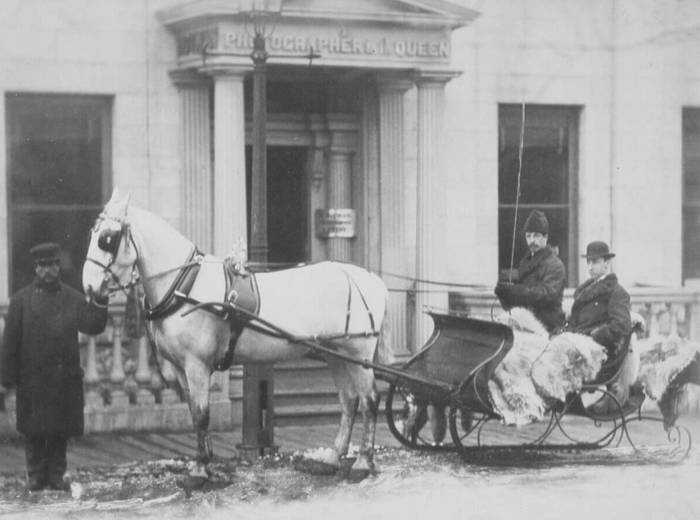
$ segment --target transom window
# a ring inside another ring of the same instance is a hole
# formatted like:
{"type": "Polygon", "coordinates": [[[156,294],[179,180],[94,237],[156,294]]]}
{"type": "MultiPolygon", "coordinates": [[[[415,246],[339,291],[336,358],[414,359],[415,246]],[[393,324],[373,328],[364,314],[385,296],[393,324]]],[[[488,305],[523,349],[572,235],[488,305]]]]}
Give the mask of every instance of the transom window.
{"type": "Polygon", "coordinates": [[[12,293],[33,280],[34,272],[28,252],[32,245],[44,241],[56,241],[63,247],[62,268],[64,281],[80,290],[82,263],[86,253],[88,231],[101,208],[108,190],[111,138],[111,98],[101,96],[50,95],[11,93],[6,95],[8,167],[8,184],[10,283],[12,293]]]}
{"type": "MultiPolygon", "coordinates": [[[[546,215],[550,223],[549,244],[554,247],[567,269],[569,285],[576,285],[578,267],[575,235],[576,225],[576,176],[579,108],[573,107],[525,105],[524,141],[515,245],[513,268],[517,267],[526,250],[523,227],[528,214],[534,209],[541,209],[546,215]]],[[[522,113],[521,105],[501,104],[499,108],[499,266],[500,270],[510,269],[517,192],[522,113]]]]}

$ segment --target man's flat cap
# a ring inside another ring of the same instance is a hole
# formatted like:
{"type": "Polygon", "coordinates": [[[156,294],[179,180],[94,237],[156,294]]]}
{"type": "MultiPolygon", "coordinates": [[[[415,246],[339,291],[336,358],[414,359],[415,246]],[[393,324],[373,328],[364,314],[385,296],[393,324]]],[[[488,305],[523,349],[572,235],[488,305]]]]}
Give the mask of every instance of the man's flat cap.
{"type": "Polygon", "coordinates": [[[59,259],[60,247],[59,245],[53,242],[44,242],[46,243],[41,243],[34,246],[30,249],[30,255],[34,261],[51,260],[55,260],[59,259]]]}

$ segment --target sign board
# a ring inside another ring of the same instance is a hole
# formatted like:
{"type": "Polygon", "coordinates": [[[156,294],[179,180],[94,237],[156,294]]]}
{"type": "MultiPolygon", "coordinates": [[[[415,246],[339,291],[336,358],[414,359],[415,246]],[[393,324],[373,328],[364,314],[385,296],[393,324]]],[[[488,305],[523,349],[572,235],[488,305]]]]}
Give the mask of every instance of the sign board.
{"type": "Polygon", "coordinates": [[[317,209],[315,213],[315,228],[316,236],[320,238],[353,238],[355,235],[355,210],[348,208],[333,208],[329,209],[317,209]]]}

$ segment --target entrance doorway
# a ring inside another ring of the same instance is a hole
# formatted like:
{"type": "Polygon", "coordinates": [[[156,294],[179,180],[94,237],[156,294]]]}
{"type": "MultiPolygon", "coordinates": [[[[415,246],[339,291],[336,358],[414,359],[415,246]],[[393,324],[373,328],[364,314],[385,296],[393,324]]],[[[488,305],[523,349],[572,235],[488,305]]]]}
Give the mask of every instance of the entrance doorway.
{"type": "MultiPolygon", "coordinates": [[[[294,263],[310,261],[309,218],[309,195],[306,170],[308,148],[295,146],[267,146],[267,205],[268,261],[272,263],[294,263]]],[[[251,207],[252,146],[246,146],[246,175],[248,231],[250,237],[251,207]]]]}

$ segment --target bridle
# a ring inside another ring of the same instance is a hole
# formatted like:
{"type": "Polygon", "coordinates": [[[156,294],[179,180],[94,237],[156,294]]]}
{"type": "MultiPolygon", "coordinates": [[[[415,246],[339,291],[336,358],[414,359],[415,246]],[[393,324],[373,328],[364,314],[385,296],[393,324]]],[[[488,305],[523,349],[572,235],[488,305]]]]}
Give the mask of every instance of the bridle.
{"type": "MultiPolygon", "coordinates": [[[[108,220],[116,222],[120,228],[105,229],[101,231],[98,240],[98,248],[109,254],[109,261],[105,264],[87,255],[85,260],[92,263],[103,269],[104,277],[108,284],[106,291],[107,295],[122,291],[128,297],[127,291],[140,283],[177,271],[202,263],[201,253],[196,259],[194,253],[187,262],[151,275],[145,278],[140,278],[136,266],[137,261],[139,257],[139,253],[131,232],[130,223],[125,220],[103,214],[99,216],[90,233],[95,232],[101,222],[108,220]],[[132,266],[130,280],[126,283],[122,283],[119,277],[112,269],[117,257],[121,243],[126,239],[126,251],[132,245],[137,256],[132,266]]],[[[193,252],[198,252],[197,248],[193,246],[193,252]]]]}
{"type": "Polygon", "coordinates": [[[100,223],[107,220],[114,221],[119,225],[119,229],[113,228],[107,228],[102,230],[98,238],[98,248],[103,251],[109,254],[109,260],[106,264],[88,256],[86,257],[86,261],[93,263],[102,269],[104,274],[104,279],[107,280],[108,285],[106,289],[107,294],[110,294],[121,291],[126,295],[128,289],[139,283],[138,276],[136,269],[136,260],[132,265],[130,280],[126,284],[121,283],[119,276],[111,269],[116,261],[120,246],[123,240],[126,240],[126,249],[133,245],[138,260],[138,252],[130,230],[130,224],[126,221],[113,217],[109,217],[102,213],[98,217],[94,227],[92,228],[91,233],[95,233],[100,223]],[[114,282],[110,287],[109,282],[114,282]]]}

